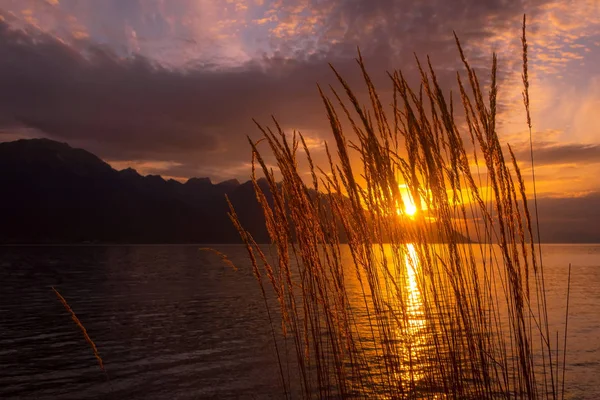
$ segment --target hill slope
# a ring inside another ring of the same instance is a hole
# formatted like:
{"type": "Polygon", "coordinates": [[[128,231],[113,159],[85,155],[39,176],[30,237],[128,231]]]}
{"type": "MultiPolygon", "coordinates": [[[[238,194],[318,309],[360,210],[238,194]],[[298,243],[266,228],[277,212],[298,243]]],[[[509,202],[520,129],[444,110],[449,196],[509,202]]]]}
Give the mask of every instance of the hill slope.
{"type": "Polygon", "coordinates": [[[96,156],[84,150],[72,148],[66,144],[44,139],[32,139],[0,144],[0,185],[3,194],[0,198],[0,208],[4,217],[0,237],[1,243],[70,243],[93,242],[128,243],[238,243],[240,237],[227,216],[228,208],[224,197],[227,193],[243,220],[255,222],[248,228],[259,241],[269,241],[261,219],[254,215],[262,215],[250,182],[243,184],[232,181],[222,184],[214,184],[207,178],[193,178],[184,183],[171,180],[165,181],[161,176],[142,176],[132,169],[117,171],[96,156]]]}
{"type": "MultiPolygon", "coordinates": [[[[0,210],[4,216],[0,233],[0,243],[241,243],[240,237],[229,218],[226,196],[230,199],[243,225],[260,244],[270,242],[261,208],[256,199],[252,182],[239,183],[236,179],[213,185],[209,178],[192,178],[184,183],[154,175],[143,176],[132,169],[118,171],[90,152],[46,139],[32,139],[0,143],[0,186],[3,194],[0,198],[0,210]]],[[[266,180],[262,179],[258,181],[270,202],[271,198],[266,180]]],[[[345,235],[340,231],[340,239],[344,241],[345,235]]],[[[459,241],[467,241],[459,233],[459,241]]],[[[328,201],[324,196],[325,207],[328,201]]]]}

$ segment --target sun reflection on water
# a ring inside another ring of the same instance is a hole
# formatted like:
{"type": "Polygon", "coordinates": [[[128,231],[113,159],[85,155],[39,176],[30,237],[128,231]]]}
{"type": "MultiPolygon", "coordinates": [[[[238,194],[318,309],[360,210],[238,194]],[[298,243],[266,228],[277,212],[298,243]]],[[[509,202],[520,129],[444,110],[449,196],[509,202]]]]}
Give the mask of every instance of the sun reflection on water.
{"type": "Polygon", "coordinates": [[[403,382],[410,382],[410,386],[414,389],[415,385],[424,378],[425,361],[424,359],[425,355],[424,348],[426,341],[425,333],[426,327],[426,321],[422,294],[419,285],[418,278],[421,267],[418,254],[414,244],[408,243],[404,252],[405,283],[404,306],[402,310],[404,323],[397,328],[398,335],[401,345],[401,378],[403,382]]]}
{"type": "MultiPolygon", "coordinates": [[[[348,288],[352,294],[350,299],[354,308],[362,311],[357,314],[356,326],[360,343],[361,355],[356,357],[364,358],[364,377],[368,376],[367,380],[361,382],[355,381],[357,393],[368,394],[369,398],[389,399],[418,398],[440,399],[446,397],[440,392],[444,389],[433,386],[436,370],[436,349],[433,331],[436,325],[427,304],[428,287],[426,276],[423,272],[423,258],[417,244],[407,243],[398,245],[387,245],[382,253],[381,269],[376,272],[379,282],[376,287],[378,300],[383,306],[380,310],[382,320],[374,324],[368,313],[364,310],[365,304],[361,293],[360,282],[356,281],[348,288]]],[[[369,307],[375,307],[369,300],[369,307]]]]}

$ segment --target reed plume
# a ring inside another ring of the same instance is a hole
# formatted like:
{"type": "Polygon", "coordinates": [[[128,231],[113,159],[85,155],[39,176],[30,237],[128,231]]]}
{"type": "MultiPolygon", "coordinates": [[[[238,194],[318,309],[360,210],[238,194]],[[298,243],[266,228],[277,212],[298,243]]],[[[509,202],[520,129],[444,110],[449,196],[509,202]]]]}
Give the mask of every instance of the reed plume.
{"type": "Polygon", "coordinates": [[[70,315],[73,321],[81,331],[86,341],[92,350],[100,368],[107,378],[108,379],[107,373],[104,367],[103,361],[96,346],[94,342],[88,334],[86,329],[70,306],[64,297],[53,287],[51,288],[66,310],[70,315]]]}
{"type": "MultiPolygon", "coordinates": [[[[557,398],[558,371],[553,366],[546,308],[542,261],[536,254],[533,231],[538,220],[532,221],[524,178],[511,148],[507,157],[497,130],[498,78],[497,59],[494,53],[486,94],[457,37],[458,52],[466,74],[456,73],[463,116],[459,117],[452,97],[445,94],[429,58],[426,63],[416,59],[421,81],[418,91],[411,87],[400,70],[388,74],[393,93],[391,108],[384,105],[359,51],[357,62],[370,100],[366,105],[332,65],[332,70],[341,88],[319,89],[335,146],[325,145],[328,166],[317,166],[301,132],[286,133],[274,118],[272,127],[256,123],[262,134],[260,144],[249,139],[253,160],[252,179],[271,240],[271,258],[241,225],[231,204],[230,216],[246,244],[262,294],[268,296],[264,283],[270,284],[280,309],[281,331],[271,322],[271,328],[286,337],[284,346],[292,347],[296,359],[284,361],[276,348],[285,395],[296,382],[303,398],[356,397],[411,398],[557,398]],[[267,166],[260,145],[275,159],[281,179],[276,181],[274,171],[267,166]],[[267,180],[271,198],[259,186],[257,168],[267,180]],[[302,156],[308,162],[310,177],[307,181],[298,164],[302,156]]],[[[525,19],[523,25],[524,99],[530,128],[525,19]]]]}

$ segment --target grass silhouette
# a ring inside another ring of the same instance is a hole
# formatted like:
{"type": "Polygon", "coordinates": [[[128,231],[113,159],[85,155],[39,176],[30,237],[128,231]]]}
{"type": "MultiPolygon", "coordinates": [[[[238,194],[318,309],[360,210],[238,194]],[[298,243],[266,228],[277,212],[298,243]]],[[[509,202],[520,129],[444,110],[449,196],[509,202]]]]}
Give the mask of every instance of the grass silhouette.
{"type": "MultiPolygon", "coordinates": [[[[289,396],[297,383],[304,398],[354,397],[409,398],[558,398],[559,364],[549,333],[541,252],[536,248],[534,230],[539,234],[536,202],[533,220],[522,172],[511,148],[506,153],[496,131],[497,103],[497,59],[493,56],[487,96],[456,37],[457,48],[465,71],[457,76],[464,122],[455,117],[455,105],[443,92],[431,62],[416,61],[421,79],[419,90],[412,89],[400,70],[388,74],[394,91],[392,108],[384,107],[359,52],[358,62],[370,101],[364,106],[346,80],[332,67],[342,91],[330,87],[331,96],[319,89],[335,143],[336,159],[327,145],[328,168],[316,166],[302,134],[287,135],[275,119],[273,129],[256,123],[262,134],[261,145],[249,139],[253,157],[252,181],[264,214],[275,256],[268,256],[243,227],[230,203],[231,218],[243,238],[267,307],[274,339],[283,334],[285,350],[275,341],[284,393],[289,396]],[[262,156],[265,152],[275,159],[281,179],[277,180],[262,156]],[[307,184],[298,166],[301,156],[308,162],[312,181],[307,184]],[[272,198],[258,185],[258,175],[266,177],[272,198]],[[275,295],[279,309],[271,311],[267,297],[275,295]],[[282,354],[292,351],[293,366],[282,354]]],[[[529,86],[525,17],[523,21],[523,95],[530,135],[529,86]]]]}

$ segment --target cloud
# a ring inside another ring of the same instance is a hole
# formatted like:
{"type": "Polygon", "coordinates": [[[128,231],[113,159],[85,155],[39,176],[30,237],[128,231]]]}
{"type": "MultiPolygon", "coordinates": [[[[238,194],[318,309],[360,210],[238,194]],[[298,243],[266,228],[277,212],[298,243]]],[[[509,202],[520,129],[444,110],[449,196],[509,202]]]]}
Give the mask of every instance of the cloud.
{"type": "Polygon", "coordinates": [[[176,162],[154,161],[125,160],[121,161],[116,161],[106,160],[114,169],[119,170],[130,168],[132,168],[142,175],[165,175],[170,176],[170,174],[165,174],[165,172],[175,169],[181,166],[181,164],[176,162]]]}
{"type": "Polygon", "coordinates": [[[297,69],[294,65],[279,78],[268,75],[262,66],[250,63],[242,69],[223,71],[181,70],[168,69],[140,56],[128,58],[119,57],[109,49],[91,45],[81,52],[44,33],[11,29],[6,23],[0,23],[0,83],[3,120],[40,130],[57,139],[88,144],[110,158],[123,159],[193,156],[199,154],[220,153],[232,150],[230,138],[245,147],[244,137],[252,126],[251,117],[269,116],[267,109],[277,113],[279,101],[288,94],[277,94],[281,85],[295,94],[297,100],[310,93],[317,95],[314,86],[306,88],[294,83],[289,75],[297,69]]]}
{"type": "Polygon", "coordinates": [[[529,176],[527,148],[517,146],[527,138],[522,101],[520,30],[522,14],[528,12],[529,53],[537,185],[542,215],[549,237],[564,237],[563,225],[582,238],[592,238],[598,216],[584,217],[599,206],[600,135],[597,112],[600,102],[600,78],[596,67],[600,62],[600,4],[595,0],[568,2],[557,0],[506,1],[502,0],[369,0],[178,0],[112,0],[98,1],[0,0],[0,140],[37,136],[60,140],[92,151],[118,168],[131,166],[143,172],[175,177],[208,176],[217,181],[235,177],[244,181],[249,175],[250,153],[246,138],[260,136],[251,118],[267,124],[274,114],[288,133],[295,129],[304,132],[316,164],[326,161],[322,141],[331,139],[327,119],[315,85],[336,83],[327,63],[331,62],[364,100],[367,96],[354,59],[359,46],[385,105],[390,101],[390,88],[385,70],[402,69],[409,82],[419,83],[412,52],[423,58],[430,53],[443,89],[455,89],[455,70],[461,69],[452,32],[456,31],[484,86],[488,84],[492,50],[499,54],[499,129],[502,139],[514,143],[525,175],[529,176]]]}
{"type": "MultiPolygon", "coordinates": [[[[600,243],[600,231],[597,227],[600,222],[600,192],[592,192],[576,197],[539,197],[537,202],[539,219],[540,236],[543,243],[600,243]]],[[[527,203],[532,216],[533,230],[533,236],[537,239],[536,214],[534,210],[534,203],[531,198],[527,203]]],[[[471,216],[469,214],[469,221],[474,221],[471,216]]],[[[494,219],[498,215],[493,211],[494,219]]]]}
{"type": "MultiPolygon", "coordinates": [[[[581,11],[594,16],[593,2],[566,9],[558,1],[535,0],[524,3],[498,0],[422,1],[394,0],[352,1],[348,0],[240,1],[183,0],[175,2],[155,0],[60,1],[30,0],[15,2],[0,0],[0,94],[0,137],[6,138],[18,131],[35,132],[85,148],[115,162],[175,163],[173,174],[230,174],[243,180],[250,155],[245,135],[259,136],[251,118],[267,123],[273,113],[288,131],[296,129],[308,134],[318,163],[323,140],[330,139],[327,120],[315,87],[317,82],[326,85],[335,81],[327,63],[332,62],[357,90],[359,98],[366,97],[354,59],[359,45],[384,101],[389,101],[389,85],[384,70],[401,67],[411,82],[418,82],[412,53],[432,54],[432,61],[439,69],[438,77],[445,88],[454,88],[455,70],[460,67],[452,33],[455,29],[485,84],[491,49],[500,52],[501,79],[500,94],[503,101],[501,110],[515,114],[501,128],[503,135],[522,134],[524,117],[513,110],[522,108],[518,81],[520,21],[524,10],[531,16],[532,70],[558,58],[577,62],[590,60],[591,41],[581,37],[595,25],[595,18],[581,19],[581,11]]],[[[543,91],[544,102],[535,109],[548,114],[550,100],[559,89],[543,91]]],[[[591,93],[585,111],[597,103],[591,93]]],[[[574,91],[564,102],[573,100],[582,91],[574,91]]],[[[548,158],[564,154],[553,149],[548,158]]],[[[542,115],[534,114],[534,121],[545,120],[542,115]]],[[[534,79],[532,90],[540,85],[534,79]]],[[[591,162],[591,157],[578,162],[591,162]]]]}
{"type": "MultiPolygon", "coordinates": [[[[600,221],[600,192],[594,192],[584,196],[572,198],[541,198],[538,203],[540,219],[541,238],[543,242],[547,242],[570,243],[575,242],[600,243],[600,232],[597,225],[600,221]]],[[[532,203],[529,207],[533,207],[532,203]]]]}
{"type": "MultiPolygon", "coordinates": [[[[535,165],[574,164],[595,164],[600,163],[600,144],[569,143],[545,142],[539,142],[534,145],[534,157],[535,165]]],[[[530,162],[531,158],[528,143],[520,146],[515,154],[518,160],[530,162]]]]}

